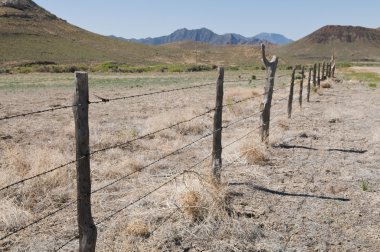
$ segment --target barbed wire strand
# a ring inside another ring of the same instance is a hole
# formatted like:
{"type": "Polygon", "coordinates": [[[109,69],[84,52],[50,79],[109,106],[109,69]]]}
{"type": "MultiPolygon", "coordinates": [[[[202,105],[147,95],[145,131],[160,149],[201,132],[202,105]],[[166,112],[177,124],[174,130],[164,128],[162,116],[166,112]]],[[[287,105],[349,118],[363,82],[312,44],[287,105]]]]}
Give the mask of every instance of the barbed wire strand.
{"type": "Polygon", "coordinates": [[[32,176],[27,178],[25,178],[16,182],[14,182],[8,185],[1,188],[0,187],[0,192],[4,190],[9,189],[9,188],[25,182],[29,180],[31,180],[42,176],[57,170],[68,166],[75,163],[80,160],[86,157],[84,156],[81,157],[81,158],[74,160],[68,162],[64,164],[58,166],[46,171],[32,176]]]}
{"type": "Polygon", "coordinates": [[[146,165],[140,169],[132,172],[115,180],[114,181],[103,186],[97,189],[90,194],[92,194],[96,193],[114,184],[131,176],[136,173],[149,167],[165,159],[178,153],[183,150],[200,141],[212,135],[217,132],[222,130],[223,128],[227,128],[244,120],[249,119],[253,115],[246,117],[233,122],[225,126],[220,129],[215,130],[195,140],[190,143],[183,146],[165,155],[146,165]]]}
{"type": "Polygon", "coordinates": [[[106,103],[108,102],[120,100],[124,100],[141,97],[149,96],[163,93],[167,93],[172,92],[186,90],[190,89],[199,88],[207,86],[216,85],[216,82],[209,82],[211,83],[206,83],[198,85],[186,87],[178,88],[173,89],[163,90],[152,92],[140,94],[125,96],[121,97],[109,98],[104,98],[99,101],[89,101],[90,104],[106,103]]]}
{"type": "MultiPolygon", "coordinates": [[[[163,93],[173,92],[178,91],[191,89],[214,85],[216,83],[214,82],[209,82],[211,83],[206,83],[198,85],[187,87],[164,90],[147,93],[127,96],[122,97],[110,98],[103,98],[99,96],[94,95],[101,100],[99,101],[89,101],[90,104],[106,103],[112,101],[130,99],[134,98],[148,96],[163,93]]],[[[65,105],[59,107],[39,110],[25,113],[15,114],[13,115],[0,117],[0,121],[7,120],[20,117],[25,117],[31,115],[39,114],[48,112],[52,112],[58,110],[66,109],[75,107],[78,105],[65,105]]],[[[258,79],[254,79],[234,80],[226,80],[223,82],[228,83],[238,82],[251,81],[265,80],[268,78],[262,78],[258,79]]],[[[278,76],[275,78],[280,78],[288,75],[280,75],[282,76],[278,76]]]]}
{"type": "Polygon", "coordinates": [[[57,213],[62,211],[75,203],[77,201],[73,201],[58,209],[53,211],[42,217],[37,219],[30,223],[26,225],[16,229],[7,234],[0,238],[0,242],[1,241],[21,231],[26,229],[27,228],[36,224],[56,214],[57,213]]]}
{"type": "MultiPolygon", "coordinates": [[[[100,149],[94,151],[89,154],[91,156],[95,154],[109,150],[127,145],[139,140],[146,138],[161,132],[172,128],[177,126],[181,124],[189,122],[205,115],[215,110],[215,108],[208,110],[189,119],[184,120],[176,123],[169,126],[144,135],[130,140],[126,142],[114,145],[100,149]]],[[[82,157],[78,159],[72,160],[64,164],[58,166],[46,171],[18,181],[8,185],[1,188],[0,187],[0,192],[14,186],[25,182],[29,180],[34,179],[52,172],[59,169],[63,168],[80,160],[86,157],[82,155],[82,157]]],[[[250,100],[255,98],[255,96],[254,96],[239,100],[231,104],[226,104],[221,107],[224,107],[231,106],[250,100]]]]}
{"type": "MultiPolygon", "coordinates": [[[[256,112],[251,115],[247,117],[242,118],[227,125],[223,127],[205,135],[190,143],[165,155],[158,159],[145,166],[141,169],[139,171],[145,169],[164,159],[168,157],[176,154],[186,148],[210,136],[216,132],[222,130],[223,128],[227,128],[251,117],[255,114],[259,114],[256,112]]],[[[77,202],[77,200],[71,202],[60,208],[26,225],[4,236],[0,240],[3,240],[10,236],[23,230],[33,225],[38,223],[47,218],[65,209],[71,205],[77,202]]],[[[134,174],[138,172],[134,171],[118,179],[91,192],[93,194],[98,192],[134,174]]],[[[239,141],[255,131],[261,127],[261,125],[231,143],[223,147],[222,149],[226,148],[235,143],[239,141]]],[[[238,103],[242,102],[242,100],[237,102],[238,103]]],[[[246,100],[250,98],[244,99],[246,100]]]]}
{"type": "Polygon", "coordinates": [[[78,105],[66,105],[64,106],[57,107],[55,108],[43,109],[41,110],[24,113],[16,114],[13,115],[0,117],[0,121],[12,119],[20,117],[25,117],[31,115],[39,114],[49,112],[53,112],[53,111],[66,109],[75,107],[78,105]]]}
{"type": "MultiPolygon", "coordinates": [[[[162,188],[173,181],[180,176],[190,171],[212,156],[212,152],[205,157],[187,169],[177,174],[170,179],[159,186],[152,190],[135,200],[131,202],[127,205],[121,208],[97,222],[96,221],[96,225],[99,225],[107,221],[130,206],[133,205],[143,199],[162,188]]],[[[259,126],[233,141],[221,148],[222,149],[224,149],[245,138],[249,135],[251,134],[261,127],[262,126],[259,126]]],[[[53,251],[58,251],[60,250],[79,237],[80,236],[76,235],[59,247],[59,248],[55,250],[53,251]]],[[[233,163],[231,161],[231,163],[227,165],[227,167],[233,163]]],[[[280,114],[276,114],[274,118],[278,115],[280,114]]],[[[166,219],[168,219],[172,218],[170,217],[166,219]]],[[[238,157],[241,158],[242,156],[238,157]]]]}
{"type": "MultiPolygon", "coordinates": [[[[172,178],[161,184],[159,186],[148,192],[136,199],[132,201],[123,207],[115,211],[111,214],[101,219],[94,224],[96,225],[100,225],[107,221],[111,219],[116,215],[132,205],[136,204],[138,202],[143,199],[144,199],[155,192],[169,184],[180,176],[186,173],[186,170],[182,171],[182,172],[175,174],[177,175],[172,176],[172,178]]],[[[62,248],[66,246],[77,238],[78,238],[78,235],[75,235],[69,240],[58,248],[53,251],[58,251],[62,249],[62,248]]],[[[187,170],[192,169],[208,159],[213,154],[209,154],[204,158],[193,165],[189,168],[187,170]]]]}

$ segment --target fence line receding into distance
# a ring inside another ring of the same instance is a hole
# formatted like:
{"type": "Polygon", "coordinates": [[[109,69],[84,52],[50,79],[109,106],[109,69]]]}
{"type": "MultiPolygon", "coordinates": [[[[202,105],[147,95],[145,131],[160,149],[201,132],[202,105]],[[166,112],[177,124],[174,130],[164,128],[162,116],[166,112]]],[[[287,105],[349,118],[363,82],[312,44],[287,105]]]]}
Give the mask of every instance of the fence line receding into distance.
{"type": "MultiPolygon", "coordinates": [[[[55,171],[76,164],[77,176],[77,199],[63,205],[59,208],[39,218],[0,237],[2,241],[72,206],[77,203],[77,213],[78,231],[67,241],[55,249],[60,250],[78,238],[79,242],[79,251],[96,251],[97,226],[112,219],[115,215],[167,185],[183,174],[192,172],[194,168],[211,158],[212,162],[209,172],[215,183],[220,183],[223,169],[231,165],[233,161],[223,167],[222,162],[222,150],[246,138],[258,130],[262,141],[267,145],[270,134],[271,107],[281,101],[288,99],[287,116],[291,119],[296,68],[294,66],[291,76],[289,96],[281,98],[272,103],[274,89],[275,79],[284,77],[289,75],[275,76],[278,62],[278,58],[274,56],[271,61],[266,60],[265,45],[261,45],[262,57],[267,73],[266,78],[247,80],[251,81],[266,80],[264,96],[260,106],[260,110],[251,114],[242,117],[225,125],[222,124],[223,108],[252,100],[256,95],[228,104],[223,104],[224,83],[241,82],[245,80],[224,80],[224,69],[220,66],[216,86],[216,98],[215,107],[188,119],[174,123],[169,126],[146,134],[124,142],[111,145],[91,152],[89,144],[88,109],[91,104],[106,103],[119,100],[124,100],[198,88],[214,86],[215,82],[195,85],[181,88],[167,89],[147,93],[108,98],[96,96],[100,101],[89,101],[88,76],[86,72],[76,72],[76,92],[73,104],[69,105],[0,117],[0,121],[8,120],[66,109],[73,108],[75,124],[76,158],[66,163],[37,174],[9,184],[0,188],[0,192],[55,171]],[[91,200],[91,195],[133,175],[136,171],[125,174],[105,185],[93,190],[91,183],[91,157],[95,154],[122,147],[139,140],[145,139],[158,133],[175,127],[181,124],[190,122],[196,119],[214,112],[213,130],[197,139],[175,150],[165,154],[141,168],[144,169],[171,156],[180,154],[184,150],[195,144],[213,135],[212,151],[199,161],[174,175],[168,180],[137,198],[121,208],[117,209],[110,214],[95,222],[92,217],[91,200]],[[223,129],[229,128],[260,114],[260,124],[245,134],[226,145],[222,144],[223,129]]],[[[320,63],[309,66],[306,102],[310,101],[311,81],[314,87],[320,87],[320,81],[329,78],[334,78],[335,70],[335,60],[333,57],[329,63],[322,62],[322,72],[320,63]]],[[[305,68],[301,67],[301,76],[299,94],[299,106],[302,106],[302,95],[305,68]]],[[[164,224],[177,211],[173,211],[160,225],[164,224]]]]}

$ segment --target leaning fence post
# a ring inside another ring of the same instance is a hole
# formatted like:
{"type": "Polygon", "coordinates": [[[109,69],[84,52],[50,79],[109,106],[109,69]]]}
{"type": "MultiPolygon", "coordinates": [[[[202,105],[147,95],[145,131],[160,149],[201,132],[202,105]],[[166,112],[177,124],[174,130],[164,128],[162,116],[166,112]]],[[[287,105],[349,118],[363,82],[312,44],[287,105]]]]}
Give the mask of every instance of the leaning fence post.
{"type": "Polygon", "coordinates": [[[310,66],[309,68],[308,82],[307,87],[307,102],[310,102],[310,96],[311,80],[311,75],[312,69],[310,66]]]}
{"type": "Polygon", "coordinates": [[[214,125],[213,140],[212,161],[212,165],[213,175],[216,182],[220,182],[222,163],[222,119],[223,97],[223,92],[224,72],[224,68],[220,67],[218,70],[219,74],[216,89],[216,101],[214,117],[214,125]]]}
{"type": "Polygon", "coordinates": [[[73,109],[75,125],[76,151],[76,157],[77,161],[76,165],[77,177],[77,218],[79,233],[79,252],[91,252],[95,251],[97,235],[97,230],[92,218],[91,209],[91,188],[90,165],[89,133],[88,114],[89,101],[88,74],[85,72],[75,72],[76,79],[75,83],[76,89],[74,96],[73,109]]]}
{"type": "Polygon", "coordinates": [[[294,67],[293,70],[291,78],[290,89],[288,101],[288,118],[291,118],[292,110],[293,97],[294,89],[294,81],[295,77],[296,67],[294,67]]]}
{"type": "Polygon", "coordinates": [[[299,103],[300,107],[302,107],[302,103],[303,89],[304,73],[304,66],[302,66],[301,75],[302,75],[300,83],[299,96],[299,103]]]}
{"type": "Polygon", "coordinates": [[[266,85],[264,91],[264,96],[263,100],[261,104],[261,115],[260,119],[261,127],[261,138],[262,142],[267,142],[269,136],[270,114],[271,103],[273,94],[274,82],[275,74],[277,66],[278,60],[277,56],[274,55],[270,61],[266,58],[265,51],[265,45],[261,43],[262,61],[266,67],[267,75],[267,80],[266,85]]]}
{"type": "Polygon", "coordinates": [[[316,81],[316,72],[317,64],[315,63],[313,67],[313,87],[316,87],[317,82],[316,81]]]}
{"type": "Polygon", "coordinates": [[[318,88],[320,88],[320,84],[321,78],[320,73],[321,65],[322,64],[318,63],[318,73],[317,82],[318,88]]]}

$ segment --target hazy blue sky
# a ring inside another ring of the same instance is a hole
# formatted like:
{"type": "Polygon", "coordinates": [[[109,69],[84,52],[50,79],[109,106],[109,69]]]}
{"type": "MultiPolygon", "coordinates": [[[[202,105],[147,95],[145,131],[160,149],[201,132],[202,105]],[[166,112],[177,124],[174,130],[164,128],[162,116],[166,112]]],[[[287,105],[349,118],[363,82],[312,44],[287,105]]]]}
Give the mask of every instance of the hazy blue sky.
{"type": "Polygon", "coordinates": [[[115,35],[130,38],[154,37],[169,34],[177,29],[185,27],[191,29],[206,27],[219,34],[234,32],[247,36],[252,36],[262,32],[269,32],[280,33],[292,39],[298,39],[325,25],[332,24],[364,26],[374,28],[380,27],[380,0],[374,0],[287,0],[257,1],[253,0],[113,0],[35,0],[36,3],[61,18],[82,28],[104,35],[115,35]]]}

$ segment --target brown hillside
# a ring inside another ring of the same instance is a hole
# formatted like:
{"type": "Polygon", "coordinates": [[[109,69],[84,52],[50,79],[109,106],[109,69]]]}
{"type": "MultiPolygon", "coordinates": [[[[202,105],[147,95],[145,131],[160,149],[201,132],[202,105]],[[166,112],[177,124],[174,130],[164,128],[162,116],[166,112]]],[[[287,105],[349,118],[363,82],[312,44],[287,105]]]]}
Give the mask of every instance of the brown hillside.
{"type": "Polygon", "coordinates": [[[0,55],[1,63],[11,62],[40,61],[53,61],[59,63],[95,62],[112,61],[117,61],[129,64],[142,64],[171,63],[173,59],[166,55],[181,55],[172,49],[169,54],[165,49],[160,49],[144,45],[116,40],[87,31],[68,23],[45,10],[30,0],[0,0],[0,45],[0,55]]]}
{"type": "Polygon", "coordinates": [[[297,60],[321,60],[330,57],[333,53],[339,60],[350,61],[376,61],[380,60],[380,32],[378,29],[374,29],[362,27],[346,26],[326,26],[295,42],[279,48],[277,54],[292,61],[297,60]]]}
{"type": "MultiPolygon", "coordinates": [[[[60,63],[83,63],[113,61],[134,65],[142,65],[195,63],[194,50],[196,46],[185,43],[165,46],[151,46],[122,41],[90,32],[70,24],[45,10],[30,0],[0,0],[0,55],[0,65],[10,63],[15,64],[27,62],[46,61],[60,63]]],[[[256,56],[258,47],[250,46],[206,46],[199,45],[199,63],[233,65],[260,63],[256,56]]]]}

